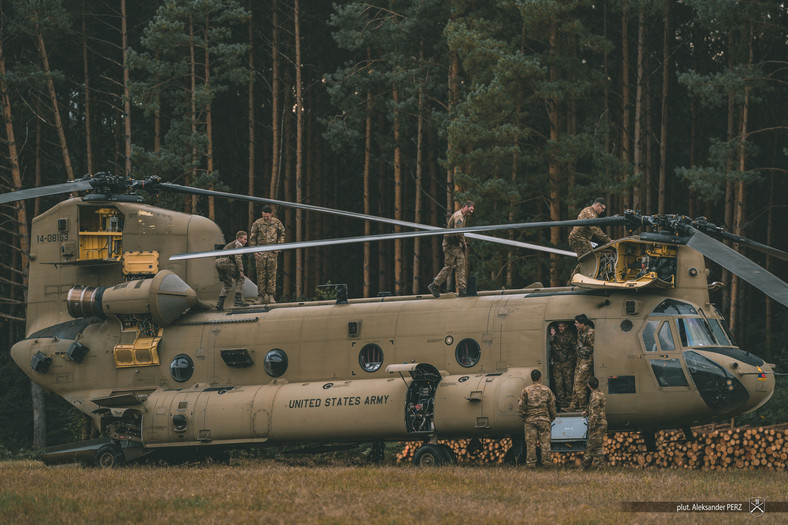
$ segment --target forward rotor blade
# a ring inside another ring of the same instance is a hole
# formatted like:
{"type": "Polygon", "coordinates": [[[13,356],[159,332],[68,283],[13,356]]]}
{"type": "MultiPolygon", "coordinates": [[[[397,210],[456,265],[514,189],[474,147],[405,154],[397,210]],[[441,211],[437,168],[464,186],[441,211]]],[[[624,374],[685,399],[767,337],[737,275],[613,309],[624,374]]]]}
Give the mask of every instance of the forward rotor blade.
{"type": "Polygon", "coordinates": [[[92,184],[88,181],[75,181],[54,185],[46,186],[38,188],[25,189],[11,192],[0,195],[0,204],[5,204],[11,202],[48,196],[52,195],[65,194],[73,192],[89,190],[93,188],[92,184]]]}
{"type": "Polygon", "coordinates": [[[779,303],[788,306],[788,284],[731,248],[694,228],[691,229],[695,232],[686,244],[691,247],[760,290],[779,303]]]}
{"type": "MultiPolygon", "coordinates": [[[[288,207],[358,219],[379,222],[399,226],[432,231],[443,230],[439,227],[359,213],[306,204],[246,195],[199,188],[195,188],[169,183],[158,183],[156,187],[172,192],[228,198],[252,202],[288,207]]],[[[490,242],[573,257],[577,256],[574,252],[517,241],[478,234],[468,233],[467,237],[490,242]]],[[[586,222],[588,226],[596,225],[586,222]]]]}
{"type": "Polygon", "coordinates": [[[741,236],[726,232],[718,233],[723,239],[746,245],[765,254],[773,256],[784,261],[788,261],[788,253],[778,249],[741,236]]]}
{"type": "MultiPolygon", "coordinates": [[[[185,253],[171,256],[169,260],[174,261],[210,257],[221,257],[239,254],[284,250],[323,246],[369,242],[397,239],[423,237],[456,233],[466,234],[483,231],[491,231],[559,226],[570,226],[585,225],[589,223],[610,225],[623,223],[624,218],[616,216],[602,219],[555,221],[476,226],[453,229],[437,228],[433,230],[428,230],[343,238],[319,240],[240,248],[227,250],[185,253]]],[[[564,252],[575,256],[573,252],[564,252]]]]}

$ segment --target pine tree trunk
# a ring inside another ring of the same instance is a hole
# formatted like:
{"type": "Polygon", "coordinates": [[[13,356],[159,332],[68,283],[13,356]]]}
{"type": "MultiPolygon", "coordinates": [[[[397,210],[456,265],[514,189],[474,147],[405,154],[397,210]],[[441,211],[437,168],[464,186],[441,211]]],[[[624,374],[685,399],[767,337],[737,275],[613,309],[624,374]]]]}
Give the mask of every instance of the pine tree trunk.
{"type": "MultiPolygon", "coordinates": [[[[92,151],[91,109],[90,80],[87,40],[87,25],[86,0],[82,0],[82,47],[83,69],[85,126],[86,160],[87,173],[93,174],[92,151]]],[[[35,214],[38,215],[37,209],[35,214]]]]}
{"type": "Polygon", "coordinates": [[[271,108],[272,122],[271,126],[272,132],[271,175],[269,189],[269,198],[273,199],[277,199],[279,183],[279,177],[281,153],[280,142],[280,92],[279,59],[278,3],[278,0],[272,0],[272,32],[271,47],[272,51],[271,108]]]}
{"type": "MultiPolygon", "coordinates": [[[[255,126],[254,81],[255,70],[254,69],[254,51],[253,0],[248,0],[249,19],[248,28],[248,44],[249,48],[248,65],[248,79],[247,83],[248,89],[247,105],[248,111],[248,188],[247,186],[248,195],[255,196],[255,126]]],[[[254,202],[248,202],[246,224],[250,225],[255,221],[254,202]]]]}
{"type": "Polygon", "coordinates": [[[661,108],[660,137],[660,163],[659,172],[657,213],[661,215],[666,213],[667,154],[668,109],[669,77],[671,73],[670,62],[670,0],[664,0],[663,23],[664,23],[663,38],[663,54],[661,108]]]}
{"type": "MultiPolygon", "coordinates": [[[[423,165],[424,119],[424,98],[423,87],[420,86],[418,92],[417,127],[416,150],[416,173],[414,203],[414,222],[421,223],[423,165]]],[[[412,275],[411,294],[418,294],[421,290],[421,243],[419,238],[414,239],[412,266],[412,275]]],[[[422,41],[420,52],[420,63],[423,63],[424,58],[422,41]]]]}
{"type": "MultiPolygon", "coordinates": [[[[548,168],[549,188],[549,210],[551,221],[560,221],[560,184],[560,166],[559,161],[554,155],[550,155],[548,168]]],[[[546,99],[550,131],[550,140],[552,144],[557,144],[560,139],[560,121],[559,100],[555,97],[546,99]]],[[[550,81],[554,83],[560,80],[556,62],[556,58],[558,54],[558,33],[557,22],[551,21],[549,40],[549,51],[551,62],[549,73],[550,81]]],[[[557,269],[558,259],[557,254],[550,254],[550,278],[551,286],[559,286],[559,277],[557,269]]],[[[561,241],[561,232],[559,228],[553,226],[550,230],[550,242],[552,246],[557,246],[561,241]]]]}
{"type": "Polygon", "coordinates": [[[643,125],[644,88],[645,76],[645,55],[644,51],[645,43],[645,9],[642,5],[639,10],[638,21],[637,71],[636,76],[636,94],[634,128],[634,149],[633,156],[634,172],[635,176],[640,178],[633,184],[632,199],[633,209],[640,210],[643,205],[641,191],[644,181],[644,162],[643,125]]]}
{"type": "Polygon", "coordinates": [[[59,138],[64,167],[69,180],[75,179],[64,129],[62,122],[56,93],[54,83],[51,72],[47,53],[42,33],[38,24],[35,27],[39,51],[41,58],[48,90],[53,109],[53,113],[55,128],[59,138]]]}
{"type": "MultiPolygon", "coordinates": [[[[630,126],[631,116],[629,66],[628,14],[627,11],[627,0],[622,0],[622,25],[621,34],[622,42],[621,46],[622,60],[622,76],[621,80],[622,98],[621,146],[620,157],[622,161],[625,171],[622,175],[626,179],[630,160],[630,126]]],[[[626,197],[622,207],[632,208],[632,203],[626,197]]]]}
{"type": "MultiPolygon", "coordinates": [[[[296,202],[303,203],[303,138],[304,116],[301,67],[301,53],[299,8],[300,0],[294,0],[294,26],[295,48],[296,128],[296,163],[295,170],[296,202]]],[[[303,250],[297,249],[295,253],[295,280],[296,296],[299,300],[304,297],[303,278],[303,250]]],[[[296,220],[296,242],[303,240],[303,229],[304,211],[299,208],[295,210],[296,220]]]]}
{"type": "MultiPolygon", "coordinates": [[[[196,137],[197,131],[196,87],[196,64],[194,38],[193,32],[194,28],[191,15],[189,18],[189,39],[190,61],[190,122],[192,137],[196,137]]],[[[191,163],[191,182],[195,184],[197,177],[197,164],[198,154],[196,144],[192,138],[191,163]]],[[[192,194],[190,206],[187,210],[188,213],[197,213],[197,196],[192,194]]]]}
{"type": "Polygon", "coordinates": [[[124,125],[125,166],[125,176],[130,177],[132,173],[132,161],[131,156],[132,152],[131,117],[131,99],[129,91],[130,77],[128,61],[128,38],[127,25],[126,0],[121,0],[121,29],[122,45],[123,89],[124,125]]]}
{"type": "MultiPolygon", "coordinates": [[[[365,140],[363,178],[363,205],[365,214],[370,215],[371,211],[370,177],[371,173],[372,122],[372,93],[368,89],[366,97],[365,140]]],[[[363,246],[364,255],[363,266],[363,297],[371,297],[371,243],[365,242],[363,246]]],[[[365,221],[364,226],[364,236],[371,235],[371,225],[370,221],[365,221]]],[[[370,49],[367,48],[368,63],[371,59],[370,49]]]]}
{"type": "MultiPolygon", "coordinates": [[[[393,120],[394,162],[394,216],[396,220],[403,220],[403,185],[401,165],[402,159],[402,152],[400,144],[400,128],[399,95],[396,86],[392,93],[394,107],[393,120]]],[[[395,283],[395,295],[402,295],[404,291],[403,243],[401,239],[395,239],[394,243],[395,257],[394,255],[395,265],[394,271],[395,283]]],[[[401,232],[401,227],[395,225],[395,232],[401,232]]]]}

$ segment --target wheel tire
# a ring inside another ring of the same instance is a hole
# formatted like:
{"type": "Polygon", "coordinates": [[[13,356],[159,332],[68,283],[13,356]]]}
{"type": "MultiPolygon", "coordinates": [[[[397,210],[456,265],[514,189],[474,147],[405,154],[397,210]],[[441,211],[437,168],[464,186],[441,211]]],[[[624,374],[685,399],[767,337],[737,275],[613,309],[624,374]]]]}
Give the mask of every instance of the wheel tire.
{"type": "Polygon", "coordinates": [[[432,445],[424,445],[415,452],[412,462],[415,466],[422,467],[432,467],[441,466],[445,461],[445,452],[441,450],[438,446],[432,445]]]}
{"type": "Polygon", "coordinates": [[[125,457],[119,446],[115,444],[107,444],[100,447],[97,451],[94,458],[94,465],[99,468],[116,468],[124,464],[125,457]]]}
{"type": "Polygon", "coordinates": [[[454,465],[457,463],[455,454],[451,447],[445,444],[436,445],[441,453],[442,451],[444,458],[444,460],[442,464],[447,465],[454,465]]]}

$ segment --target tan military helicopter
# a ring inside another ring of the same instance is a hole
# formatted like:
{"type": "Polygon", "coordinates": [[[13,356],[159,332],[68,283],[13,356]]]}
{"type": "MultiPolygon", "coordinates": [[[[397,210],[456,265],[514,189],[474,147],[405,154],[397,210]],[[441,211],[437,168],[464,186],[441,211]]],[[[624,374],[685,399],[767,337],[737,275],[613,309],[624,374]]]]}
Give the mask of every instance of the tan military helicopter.
{"type": "MultiPolygon", "coordinates": [[[[56,194],[93,192],[61,202],[33,220],[26,338],[12,346],[12,358],[33,381],[64,398],[90,418],[100,438],[52,448],[45,457],[52,461],[78,457],[108,467],[150,455],[165,457],[184,451],[215,455],[236,447],[375,443],[372,455],[381,458],[383,441],[422,440],[414,461],[421,466],[453,462],[450,450],[437,439],[510,437],[521,445],[523,428],[518,416],[517,398],[536,367],[550,377],[549,325],[584,313],[597,325],[594,371],[608,400],[609,430],[642,430],[648,435],[661,428],[680,428],[750,412],[769,400],[776,384],[772,365],[735,345],[720,314],[710,302],[704,254],[788,306],[788,285],[712,237],[733,237],[711,224],[675,216],[642,217],[632,213],[582,223],[601,225],[622,224],[645,231],[600,247],[585,256],[568,286],[547,289],[538,283],[520,290],[481,291],[464,299],[451,294],[347,299],[346,290],[337,300],[214,309],[220,285],[213,261],[224,241],[220,228],[208,219],[147,205],[133,192],[141,189],[221,196],[280,204],[415,227],[418,231],[359,238],[293,243],[295,247],[446,233],[443,229],[335,210],[162,183],[156,177],[139,182],[103,174],[74,182],[0,195],[0,203],[56,194]]],[[[579,220],[467,228],[468,235],[494,240],[478,233],[503,229],[577,225],[579,220]]],[[[745,239],[735,239],[785,259],[785,253],[745,239]]],[[[264,246],[237,250],[262,252],[264,246]]]]}

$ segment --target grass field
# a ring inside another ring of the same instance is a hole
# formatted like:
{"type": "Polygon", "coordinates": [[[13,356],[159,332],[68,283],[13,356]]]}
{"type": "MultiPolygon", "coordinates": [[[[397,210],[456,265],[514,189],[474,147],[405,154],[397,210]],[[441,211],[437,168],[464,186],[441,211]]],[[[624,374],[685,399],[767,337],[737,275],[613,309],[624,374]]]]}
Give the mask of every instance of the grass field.
{"type": "Polygon", "coordinates": [[[641,469],[617,469],[587,472],[570,469],[529,471],[521,467],[497,466],[471,467],[458,466],[421,469],[410,466],[353,466],[325,464],[309,466],[271,460],[240,460],[232,464],[171,467],[142,465],[106,470],[71,465],[48,467],[37,461],[0,461],[0,524],[110,523],[223,524],[266,523],[491,523],[736,523],[756,520],[749,514],[748,501],[752,496],[766,498],[766,514],[753,523],[786,523],[788,513],[769,512],[770,502],[788,501],[788,473],[753,471],[708,471],[641,469]],[[626,501],[671,502],[744,502],[743,512],[624,512],[622,503],[626,501]]]}

